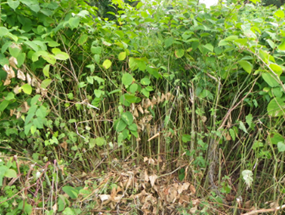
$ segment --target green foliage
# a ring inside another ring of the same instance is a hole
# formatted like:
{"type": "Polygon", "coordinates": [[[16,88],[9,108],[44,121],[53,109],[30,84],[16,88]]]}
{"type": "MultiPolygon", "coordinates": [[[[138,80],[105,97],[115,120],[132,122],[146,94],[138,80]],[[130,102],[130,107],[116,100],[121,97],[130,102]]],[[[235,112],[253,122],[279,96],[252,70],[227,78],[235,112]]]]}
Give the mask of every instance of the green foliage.
{"type": "MultiPolygon", "coordinates": [[[[173,155],[183,159],[184,153],[193,160],[193,170],[200,175],[206,175],[207,165],[218,160],[217,155],[225,156],[226,160],[237,162],[246,187],[250,187],[255,183],[253,170],[258,159],[266,168],[267,174],[272,174],[271,163],[281,171],[274,171],[275,179],[285,173],[280,166],[281,154],[285,151],[283,126],[285,109],[284,66],[285,34],[283,10],[251,4],[218,6],[208,9],[194,1],[179,1],[171,4],[171,11],[166,3],[159,5],[159,0],[145,5],[137,1],[132,8],[122,1],[113,1],[114,5],[110,6],[108,1],[92,1],[97,8],[90,6],[81,0],[53,2],[19,0],[15,1],[2,1],[1,10],[0,43],[0,79],[0,144],[5,154],[10,154],[10,149],[32,153],[26,156],[41,157],[36,161],[57,160],[63,159],[66,164],[75,163],[82,173],[94,169],[94,160],[102,160],[102,156],[114,151],[116,156],[124,158],[125,153],[135,154],[139,157],[164,154],[168,158],[173,155]],[[106,20],[97,16],[97,11],[101,17],[113,16],[106,20]],[[214,151],[220,148],[222,152],[214,151]]],[[[79,214],[80,210],[74,209],[66,196],[60,195],[57,200],[59,211],[65,214],[79,214]]],[[[6,201],[0,208],[3,213],[12,202],[8,199],[18,192],[14,186],[6,186],[0,202],[6,201]]],[[[15,167],[7,163],[1,163],[0,185],[7,178],[15,178],[15,167]]],[[[72,200],[82,195],[89,195],[86,190],[65,185],[62,189],[72,200]]],[[[29,214],[32,206],[17,200],[18,208],[13,207],[7,212],[15,213],[19,210],[29,214]]],[[[227,179],[220,179],[222,191],[227,195],[231,190],[227,179]]],[[[186,167],[178,172],[179,180],[186,180],[186,167]]],[[[213,199],[220,201],[220,197],[212,195],[213,199]]],[[[229,167],[233,172],[237,171],[236,167],[229,167]]],[[[98,163],[105,168],[105,162],[98,163]]],[[[263,183],[272,183],[272,179],[263,183]]]]}

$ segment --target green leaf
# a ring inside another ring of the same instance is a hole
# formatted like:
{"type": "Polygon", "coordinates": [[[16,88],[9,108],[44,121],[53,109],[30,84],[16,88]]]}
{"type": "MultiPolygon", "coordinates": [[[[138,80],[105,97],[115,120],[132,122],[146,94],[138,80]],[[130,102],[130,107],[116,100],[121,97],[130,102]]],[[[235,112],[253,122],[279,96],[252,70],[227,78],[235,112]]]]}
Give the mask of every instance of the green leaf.
{"type": "Polygon", "coordinates": [[[2,112],[6,109],[9,104],[9,101],[5,100],[3,100],[0,105],[0,112],[2,112]]]}
{"type": "Polygon", "coordinates": [[[267,107],[267,111],[269,116],[276,117],[277,117],[285,115],[285,102],[284,104],[285,99],[283,98],[284,99],[278,98],[273,98],[269,103],[267,107]]]}
{"type": "Polygon", "coordinates": [[[64,186],[62,189],[67,195],[73,199],[76,199],[78,196],[78,190],[77,190],[74,188],[70,186],[64,186]]]}
{"type": "Polygon", "coordinates": [[[189,142],[190,140],[191,142],[191,135],[185,134],[183,134],[182,137],[182,141],[185,143],[189,142]]]}
{"type": "Polygon", "coordinates": [[[29,95],[32,93],[32,87],[28,84],[26,84],[21,87],[23,89],[24,93],[25,93],[29,95]]]}
{"type": "Polygon", "coordinates": [[[97,146],[101,146],[106,145],[106,140],[102,137],[97,137],[95,140],[95,142],[97,146]]]}
{"type": "Polygon", "coordinates": [[[236,135],[233,129],[229,129],[230,135],[233,141],[235,141],[236,137],[236,135]]]}
{"type": "Polygon", "coordinates": [[[150,79],[147,77],[143,77],[145,78],[141,79],[140,83],[143,85],[149,85],[150,83],[150,79]]]}
{"type": "Polygon", "coordinates": [[[250,74],[253,68],[252,64],[247,61],[239,61],[240,66],[247,72],[250,74]]]}
{"type": "Polygon", "coordinates": [[[142,94],[148,98],[149,98],[150,93],[148,93],[150,92],[145,89],[142,89],[141,92],[142,94]]]}
{"type": "Polygon", "coordinates": [[[184,56],[184,49],[177,49],[176,51],[175,49],[175,54],[176,58],[180,58],[184,56]]]}
{"type": "Polygon", "coordinates": [[[41,88],[45,89],[49,86],[52,81],[51,79],[44,79],[46,80],[42,81],[41,86],[41,88]]]}
{"type": "Polygon", "coordinates": [[[83,45],[87,40],[88,39],[88,35],[86,34],[82,34],[79,39],[78,42],[79,45],[83,45]]]}
{"type": "Polygon", "coordinates": [[[123,121],[125,120],[119,119],[116,124],[115,129],[118,133],[119,132],[123,131],[126,127],[128,125],[123,121]]]}
{"type": "Polygon", "coordinates": [[[55,56],[54,55],[55,59],[62,60],[66,60],[70,57],[69,56],[67,53],[63,52],[59,49],[58,48],[54,48],[53,47],[52,52],[55,56]]]}
{"type": "Polygon", "coordinates": [[[15,11],[15,9],[19,6],[20,2],[17,0],[13,1],[15,0],[8,0],[7,2],[10,7],[15,11]]]}
{"type": "Polygon", "coordinates": [[[284,11],[280,10],[277,10],[274,14],[274,16],[282,19],[284,18],[284,11]]]}
{"type": "Polygon", "coordinates": [[[121,52],[120,54],[119,52],[118,58],[120,61],[124,60],[126,57],[126,52],[121,52]]]}
{"type": "Polygon", "coordinates": [[[279,142],[278,141],[277,146],[279,152],[284,152],[285,150],[285,146],[284,142],[279,142]]]}
{"type": "Polygon", "coordinates": [[[102,65],[105,69],[109,69],[111,67],[112,63],[109,59],[106,59],[103,63],[103,65],[102,65]]]}
{"type": "Polygon", "coordinates": [[[137,138],[138,138],[138,132],[136,131],[131,131],[132,134],[137,138]]]}
{"type": "Polygon", "coordinates": [[[133,57],[129,58],[129,66],[131,70],[133,70],[137,69],[138,65],[137,64],[137,60],[136,62],[135,58],[131,58],[133,57]]]}
{"type": "Polygon", "coordinates": [[[0,37],[7,36],[9,34],[9,30],[5,27],[0,27],[0,37]]]}
{"type": "Polygon", "coordinates": [[[77,17],[74,17],[70,18],[68,22],[72,30],[78,27],[78,26],[80,22],[80,18],[76,16],[77,17]]]}
{"type": "Polygon", "coordinates": [[[129,102],[132,103],[136,103],[140,102],[140,98],[136,97],[135,95],[129,94],[124,94],[125,99],[129,102]]]}
{"type": "Polygon", "coordinates": [[[48,109],[44,106],[42,105],[37,109],[36,114],[37,117],[42,119],[45,118],[48,114],[48,109]]]}
{"type": "Polygon", "coordinates": [[[9,92],[5,98],[6,101],[7,99],[7,101],[15,99],[15,94],[11,92],[9,92]]]}
{"type": "Polygon", "coordinates": [[[246,133],[248,133],[246,128],[243,122],[241,121],[239,121],[239,128],[245,132],[246,133]]]}
{"type": "Polygon", "coordinates": [[[275,64],[272,63],[271,65],[270,63],[269,67],[274,71],[275,75],[276,73],[279,77],[282,73],[282,69],[279,65],[275,64]]]}
{"type": "Polygon", "coordinates": [[[134,83],[135,84],[131,84],[130,88],[129,86],[129,90],[131,93],[135,93],[138,89],[138,84],[134,83]]]}
{"type": "Polygon", "coordinates": [[[56,47],[61,45],[55,41],[48,41],[48,46],[51,47],[56,47]]]}
{"type": "Polygon", "coordinates": [[[36,104],[40,97],[40,95],[35,95],[31,100],[31,104],[33,107],[35,103],[36,104]]]}
{"type": "Polygon", "coordinates": [[[123,113],[121,117],[122,119],[127,125],[131,125],[133,122],[133,115],[128,111],[127,111],[123,113]]]}
{"type": "Polygon", "coordinates": [[[19,1],[26,5],[33,11],[37,13],[40,11],[39,1],[37,0],[21,0],[19,1]]]}
{"type": "Polygon", "coordinates": [[[253,126],[252,119],[253,119],[252,114],[248,114],[246,117],[246,121],[250,128],[253,126]]]}
{"type": "Polygon", "coordinates": [[[13,57],[18,58],[16,57],[20,54],[21,50],[21,49],[17,47],[11,48],[13,47],[9,47],[9,52],[13,57]]]}
{"type": "Polygon", "coordinates": [[[4,176],[9,178],[13,178],[17,177],[17,175],[16,171],[12,169],[8,169],[5,173],[4,176]]]}
{"type": "Polygon", "coordinates": [[[91,52],[94,54],[101,54],[101,52],[102,48],[100,47],[93,47],[93,45],[91,48],[91,52]]]}
{"type": "Polygon", "coordinates": [[[132,85],[133,80],[133,76],[132,75],[128,73],[124,73],[122,77],[122,82],[125,86],[126,87],[130,85],[131,83],[132,85]]]}
{"type": "Polygon", "coordinates": [[[128,127],[130,131],[138,132],[137,131],[137,125],[134,123],[128,126],[128,127]]]}
{"type": "Polygon", "coordinates": [[[173,44],[174,42],[174,40],[171,36],[169,39],[168,37],[165,41],[165,48],[167,48],[173,44]]]}
{"type": "Polygon", "coordinates": [[[268,73],[262,73],[262,77],[267,84],[271,87],[275,87],[280,85],[279,84],[276,80],[276,76],[275,78],[272,74],[268,73]]]}
{"type": "Polygon", "coordinates": [[[285,51],[285,39],[283,39],[281,43],[278,47],[279,50],[284,51],[285,51]]]}
{"type": "Polygon", "coordinates": [[[203,47],[212,52],[213,52],[213,48],[214,49],[212,45],[213,44],[209,44],[209,43],[203,46],[203,47]]]}
{"type": "Polygon", "coordinates": [[[50,64],[47,64],[43,69],[43,73],[45,76],[49,78],[49,74],[50,64]]]}

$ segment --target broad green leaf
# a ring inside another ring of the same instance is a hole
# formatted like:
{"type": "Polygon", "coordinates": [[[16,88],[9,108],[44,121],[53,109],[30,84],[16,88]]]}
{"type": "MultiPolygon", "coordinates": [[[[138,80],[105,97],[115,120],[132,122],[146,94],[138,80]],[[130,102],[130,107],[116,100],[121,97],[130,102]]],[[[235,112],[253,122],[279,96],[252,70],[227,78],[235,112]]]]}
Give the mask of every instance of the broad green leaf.
{"type": "Polygon", "coordinates": [[[15,0],[8,0],[7,2],[10,7],[15,11],[15,9],[19,6],[20,2],[17,0],[13,1],[15,0]]]}
{"type": "Polygon", "coordinates": [[[283,39],[281,43],[278,47],[279,50],[284,51],[285,51],[285,39],[283,39]]]}
{"type": "Polygon", "coordinates": [[[213,52],[213,48],[214,49],[212,45],[213,44],[209,44],[209,43],[203,46],[203,47],[212,52],[213,52]]]}
{"type": "Polygon", "coordinates": [[[51,79],[44,79],[46,80],[42,81],[41,86],[41,88],[45,89],[49,86],[52,81],[51,79]]]}
{"type": "Polygon", "coordinates": [[[269,58],[269,54],[266,52],[262,50],[259,50],[259,55],[263,61],[267,64],[268,64],[269,58]]]}
{"type": "Polygon", "coordinates": [[[128,126],[128,127],[130,131],[136,132],[137,130],[137,125],[134,123],[128,126]]]}
{"type": "Polygon", "coordinates": [[[129,60],[129,66],[131,70],[133,70],[137,69],[138,66],[137,63],[136,59],[132,57],[130,57],[129,60]]]}
{"type": "Polygon", "coordinates": [[[245,133],[249,133],[248,132],[243,122],[241,120],[239,123],[239,128],[245,132],[245,133]]]}
{"type": "Polygon", "coordinates": [[[12,47],[14,48],[10,47],[9,48],[9,52],[13,57],[18,58],[16,57],[20,54],[21,50],[21,49],[17,47],[12,47]]]}
{"type": "Polygon", "coordinates": [[[5,27],[0,27],[0,37],[7,36],[9,34],[9,30],[5,27]]]}
{"type": "Polygon", "coordinates": [[[271,87],[275,87],[279,85],[279,84],[276,80],[276,76],[275,78],[272,74],[268,73],[262,73],[262,77],[267,84],[271,87]]]}
{"type": "Polygon", "coordinates": [[[66,60],[70,57],[69,56],[67,53],[63,52],[59,49],[58,48],[54,48],[53,47],[52,52],[55,56],[56,59],[61,60],[66,60]]]}
{"type": "Polygon", "coordinates": [[[274,71],[275,75],[276,73],[279,77],[282,73],[282,69],[279,65],[275,64],[270,64],[269,67],[274,71]]]}
{"type": "Polygon", "coordinates": [[[99,64],[100,60],[100,54],[95,54],[94,57],[95,62],[99,64]]]}
{"type": "Polygon", "coordinates": [[[68,21],[70,26],[72,30],[75,28],[77,28],[80,22],[80,18],[76,16],[77,17],[73,17],[68,20],[70,21],[68,21]]]}
{"type": "Polygon", "coordinates": [[[284,11],[282,10],[277,10],[274,14],[275,17],[282,18],[283,20],[284,16],[284,11]]]}
{"type": "Polygon", "coordinates": [[[183,134],[182,136],[182,140],[185,144],[186,143],[191,141],[191,135],[185,134],[183,134]]]}
{"type": "Polygon", "coordinates": [[[40,11],[39,1],[37,0],[21,0],[19,1],[26,5],[33,11],[37,13],[40,11]]]}
{"type": "Polygon", "coordinates": [[[123,113],[121,117],[122,119],[127,125],[131,125],[133,122],[133,115],[128,111],[127,111],[123,113]]]}
{"type": "Polygon", "coordinates": [[[134,83],[135,84],[131,84],[130,88],[129,86],[129,90],[131,93],[135,93],[138,89],[138,84],[134,83]]]}
{"type": "Polygon", "coordinates": [[[5,98],[6,101],[7,99],[7,101],[15,99],[15,94],[11,92],[9,92],[5,98]]]}
{"type": "Polygon", "coordinates": [[[17,66],[20,67],[21,67],[24,62],[26,57],[26,53],[19,53],[17,57],[17,62],[18,62],[17,66]]]}
{"type": "Polygon", "coordinates": [[[167,48],[173,44],[175,40],[171,37],[169,39],[168,37],[165,41],[165,47],[167,48]]]}
{"type": "Polygon", "coordinates": [[[53,65],[56,63],[56,60],[54,55],[48,54],[41,57],[49,63],[53,65]]]}
{"type": "Polygon", "coordinates": [[[76,199],[78,196],[78,190],[77,190],[74,188],[70,186],[64,186],[62,189],[67,195],[73,199],[76,199]]]}
{"type": "Polygon", "coordinates": [[[95,138],[95,143],[97,146],[101,146],[106,145],[106,140],[102,137],[99,137],[95,138]]]}
{"type": "Polygon", "coordinates": [[[128,125],[123,121],[125,120],[119,119],[117,123],[116,124],[115,129],[118,133],[119,132],[123,131],[126,127],[128,125]]]}
{"type": "Polygon", "coordinates": [[[87,40],[88,39],[88,35],[86,34],[82,34],[79,39],[78,42],[79,45],[83,45],[87,40]]]}
{"type": "Polygon", "coordinates": [[[43,69],[43,74],[47,77],[49,78],[50,77],[49,74],[50,64],[49,64],[45,65],[45,67],[43,69]]]}
{"type": "Polygon", "coordinates": [[[285,102],[284,104],[285,99],[283,98],[284,99],[278,98],[273,98],[269,103],[267,107],[267,111],[269,116],[275,117],[284,116],[285,114],[285,102]]]}
{"type": "Polygon", "coordinates": [[[148,98],[149,98],[150,93],[148,93],[150,92],[145,89],[142,89],[141,92],[142,94],[148,98]]]}
{"type": "Polygon", "coordinates": [[[247,61],[239,61],[240,66],[248,73],[250,74],[253,68],[252,64],[247,61]]]}
{"type": "Polygon", "coordinates": [[[184,49],[177,49],[176,51],[175,49],[175,54],[176,58],[180,58],[184,56],[184,49]]]}
{"type": "Polygon", "coordinates": [[[285,146],[284,142],[278,142],[277,147],[279,152],[284,152],[285,150],[285,146]]]}
{"type": "Polygon", "coordinates": [[[56,47],[61,45],[55,41],[48,41],[48,46],[51,47],[56,47]]]}
{"type": "Polygon", "coordinates": [[[131,133],[137,138],[138,138],[138,132],[136,131],[132,131],[131,129],[131,133]]]}
{"type": "Polygon", "coordinates": [[[46,117],[48,114],[48,110],[45,106],[41,105],[37,110],[36,112],[36,116],[39,118],[43,118],[42,119],[46,117]]]}
{"type": "Polygon", "coordinates": [[[125,86],[126,87],[130,85],[131,83],[132,85],[133,80],[133,76],[132,75],[128,73],[124,73],[122,77],[122,82],[125,86]]]}
{"type": "Polygon", "coordinates": [[[32,105],[36,104],[40,97],[40,95],[35,95],[31,100],[31,105],[34,106],[32,105]]]}
{"type": "Polygon", "coordinates": [[[236,137],[235,131],[233,129],[229,129],[230,135],[233,141],[235,141],[236,137]]]}
{"type": "Polygon", "coordinates": [[[125,129],[122,131],[123,137],[124,140],[128,138],[129,134],[129,130],[127,129],[125,129]]]}
{"type": "Polygon", "coordinates": [[[28,94],[29,96],[32,92],[32,87],[28,84],[24,84],[21,88],[23,89],[24,93],[28,94]]]}
{"type": "Polygon", "coordinates": [[[33,126],[31,128],[31,133],[34,134],[37,128],[38,129],[43,129],[43,119],[39,118],[35,118],[35,120],[34,118],[32,122],[33,126]]]}
{"type": "Polygon", "coordinates": [[[100,47],[96,47],[92,46],[91,48],[91,52],[94,54],[101,54],[102,48],[100,47]]]}
{"type": "Polygon", "coordinates": [[[103,63],[103,65],[102,65],[105,69],[109,69],[111,67],[112,63],[109,59],[106,59],[103,63]]]}
{"type": "Polygon", "coordinates": [[[276,45],[271,39],[267,39],[266,41],[270,46],[272,49],[275,49],[276,45]]]}
{"type": "Polygon", "coordinates": [[[269,136],[268,134],[269,141],[271,144],[276,145],[279,143],[277,142],[284,142],[284,137],[280,134],[277,132],[272,132],[272,134],[271,132],[269,136]]]}
{"type": "Polygon", "coordinates": [[[263,147],[263,143],[259,141],[255,141],[252,147],[253,150],[257,149],[261,147],[263,147]]]}
{"type": "Polygon", "coordinates": [[[12,169],[9,169],[5,172],[4,176],[8,178],[13,178],[17,177],[17,175],[16,171],[12,169]]]}
{"type": "Polygon", "coordinates": [[[143,85],[149,85],[150,83],[150,79],[147,77],[143,77],[145,78],[141,79],[140,83],[143,85]]]}
{"type": "Polygon", "coordinates": [[[250,128],[254,125],[252,122],[253,119],[252,114],[248,114],[246,117],[246,121],[250,128]]]}
{"type": "Polygon", "coordinates": [[[120,61],[125,60],[126,56],[126,52],[121,52],[120,54],[119,52],[118,58],[120,61]]]}
{"type": "Polygon", "coordinates": [[[134,95],[129,94],[125,94],[124,96],[127,101],[131,103],[136,103],[140,102],[140,98],[139,98],[134,95]]]}

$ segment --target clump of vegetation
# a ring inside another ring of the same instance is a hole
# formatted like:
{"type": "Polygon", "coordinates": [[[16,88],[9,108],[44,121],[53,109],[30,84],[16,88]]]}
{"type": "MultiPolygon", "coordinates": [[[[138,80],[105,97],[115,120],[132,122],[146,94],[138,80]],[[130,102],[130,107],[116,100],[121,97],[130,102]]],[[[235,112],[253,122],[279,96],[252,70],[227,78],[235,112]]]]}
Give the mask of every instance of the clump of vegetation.
{"type": "Polygon", "coordinates": [[[194,1],[163,2],[159,1],[127,3],[121,0],[113,0],[112,20],[100,17],[109,13],[82,0],[53,2],[38,0],[6,0],[1,4],[0,45],[0,120],[0,214],[83,214],[115,211],[122,214],[172,213],[195,214],[257,212],[280,210],[284,209],[284,157],[285,145],[283,132],[285,100],[284,58],[285,46],[284,8],[265,7],[256,1],[246,4],[221,3],[208,9],[194,1]]]}

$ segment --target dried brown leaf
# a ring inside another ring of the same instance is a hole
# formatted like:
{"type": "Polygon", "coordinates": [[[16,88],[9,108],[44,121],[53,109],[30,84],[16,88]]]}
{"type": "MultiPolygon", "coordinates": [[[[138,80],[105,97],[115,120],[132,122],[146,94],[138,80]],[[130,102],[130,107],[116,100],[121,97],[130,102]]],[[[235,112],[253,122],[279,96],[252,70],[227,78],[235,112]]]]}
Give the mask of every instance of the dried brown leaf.
{"type": "Polygon", "coordinates": [[[149,176],[149,178],[152,188],[154,186],[155,182],[158,177],[157,175],[153,175],[149,176]]]}
{"type": "Polygon", "coordinates": [[[18,70],[17,73],[17,78],[22,80],[25,81],[26,79],[26,77],[24,73],[20,70],[18,70]]]}

